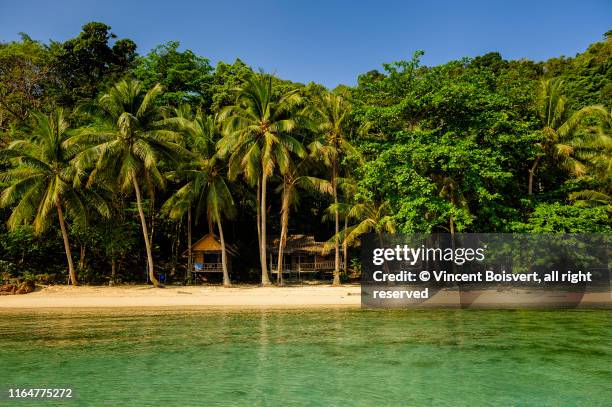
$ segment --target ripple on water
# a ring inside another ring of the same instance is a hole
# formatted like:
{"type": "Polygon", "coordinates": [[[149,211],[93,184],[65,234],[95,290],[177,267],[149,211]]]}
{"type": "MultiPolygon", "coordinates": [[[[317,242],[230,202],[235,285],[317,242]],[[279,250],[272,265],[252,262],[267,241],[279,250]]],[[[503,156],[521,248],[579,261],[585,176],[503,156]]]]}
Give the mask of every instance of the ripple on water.
{"type": "Polygon", "coordinates": [[[316,405],[483,405],[607,405],[612,397],[612,311],[500,311],[442,310],[422,311],[298,310],[285,311],[127,310],[113,309],[5,313],[0,320],[0,382],[15,386],[70,385],[85,404],[118,405],[122,404],[179,406],[199,404],[257,405],[297,404],[316,405]]]}

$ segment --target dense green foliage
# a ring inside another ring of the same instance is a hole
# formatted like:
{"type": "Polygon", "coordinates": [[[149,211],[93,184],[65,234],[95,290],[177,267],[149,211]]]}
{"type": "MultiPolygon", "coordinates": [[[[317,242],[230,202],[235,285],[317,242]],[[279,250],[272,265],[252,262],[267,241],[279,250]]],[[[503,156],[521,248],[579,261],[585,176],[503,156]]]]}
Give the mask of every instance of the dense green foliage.
{"type": "MultiPolygon", "coordinates": [[[[421,50],[408,60],[383,64],[383,70],[361,74],[355,87],[341,86],[330,92],[320,85],[294,83],[254,71],[241,61],[211,65],[210,61],[170,41],[139,57],[133,41],[116,38],[108,25],[88,22],[78,36],[62,43],[43,44],[23,34],[19,41],[0,44],[0,271],[16,275],[46,274],[44,280],[66,281],[66,254],[75,260],[77,277],[86,282],[155,280],[161,274],[182,282],[188,231],[194,240],[211,231],[240,250],[231,280],[268,282],[265,243],[288,233],[307,233],[329,242],[330,250],[347,250],[365,232],[484,232],[571,233],[611,231],[612,161],[612,37],[609,32],[581,54],[541,62],[505,60],[496,52],[430,67],[420,65],[421,50]],[[46,227],[66,223],[66,233],[46,227]]],[[[339,282],[339,262],[334,279],[339,282]]]]}

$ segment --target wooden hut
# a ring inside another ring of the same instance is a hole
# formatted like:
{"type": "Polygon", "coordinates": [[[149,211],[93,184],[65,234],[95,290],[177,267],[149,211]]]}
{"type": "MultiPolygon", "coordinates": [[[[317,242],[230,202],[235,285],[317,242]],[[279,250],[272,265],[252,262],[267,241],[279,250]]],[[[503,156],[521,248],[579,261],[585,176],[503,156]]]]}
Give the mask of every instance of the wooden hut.
{"type": "MultiPolygon", "coordinates": [[[[218,238],[213,234],[207,234],[192,245],[193,267],[192,273],[222,273],[222,255],[221,244],[218,238]]],[[[235,249],[230,245],[226,244],[226,248],[228,271],[231,272],[232,257],[237,254],[235,249]]]]}
{"type": "MultiPolygon", "coordinates": [[[[314,236],[298,234],[288,236],[285,247],[283,251],[283,273],[294,273],[299,276],[304,273],[316,274],[321,272],[326,273],[333,272],[335,266],[334,253],[333,249],[326,254],[324,250],[325,242],[319,242],[315,241],[314,236]]],[[[278,251],[279,239],[274,239],[268,247],[269,264],[270,270],[273,274],[277,274],[278,270],[278,251]]],[[[340,253],[340,269],[343,269],[343,264],[342,253],[340,253]]]]}

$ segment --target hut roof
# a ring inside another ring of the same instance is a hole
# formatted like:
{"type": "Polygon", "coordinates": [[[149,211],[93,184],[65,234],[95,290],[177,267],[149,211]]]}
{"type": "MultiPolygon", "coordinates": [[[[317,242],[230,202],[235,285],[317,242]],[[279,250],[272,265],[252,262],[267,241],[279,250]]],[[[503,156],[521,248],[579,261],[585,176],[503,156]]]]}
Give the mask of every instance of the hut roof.
{"type": "MultiPolygon", "coordinates": [[[[192,245],[192,251],[195,252],[199,251],[202,252],[221,252],[221,244],[218,238],[213,234],[209,233],[200,239],[192,245]]],[[[237,253],[236,249],[232,245],[226,244],[226,251],[232,255],[236,255],[237,253]]]]}
{"type": "MultiPolygon", "coordinates": [[[[325,242],[317,242],[312,235],[295,234],[287,236],[286,244],[284,250],[285,253],[300,252],[314,254],[322,254],[325,242]]],[[[275,238],[269,246],[270,250],[274,251],[278,250],[279,239],[275,238]]]]}

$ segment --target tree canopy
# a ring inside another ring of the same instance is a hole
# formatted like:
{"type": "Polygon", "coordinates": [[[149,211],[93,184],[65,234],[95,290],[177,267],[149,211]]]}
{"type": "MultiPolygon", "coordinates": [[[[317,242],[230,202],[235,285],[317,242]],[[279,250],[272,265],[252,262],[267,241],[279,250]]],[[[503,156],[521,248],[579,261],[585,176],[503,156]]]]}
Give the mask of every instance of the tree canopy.
{"type": "MultiPolygon", "coordinates": [[[[308,234],[330,244],[336,255],[334,282],[340,282],[340,248],[347,254],[361,233],[430,232],[570,233],[611,232],[612,205],[612,36],[609,32],[578,55],[540,61],[508,60],[495,50],[473,58],[463,58],[435,66],[422,65],[423,50],[358,76],[355,86],[341,85],[331,91],[316,83],[301,84],[254,70],[241,60],[214,63],[171,40],[139,56],[134,41],[117,37],[105,23],[89,22],[75,38],[46,44],[22,34],[20,40],[0,44],[0,187],[2,199],[0,235],[0,270],[14,275],[52,273],[56,281],[63,279],[67,262],[74,278],[92,282],[156,280],[166,274],[176,281],[183,279],[183,255],[191,245],[192,234],[219,233],[223,248],[239,247],[241,255],[231,280],[268,282],[267,251],[276,235],[280,257],[289,234],[308,234]],[[78,253],[78,268],[70,265],[78,253]],[[62,231],[43,227],[58,224],[62,231]]],[[[224,284],[229,285],[230,278],[224,256],[224,284]]]]}

